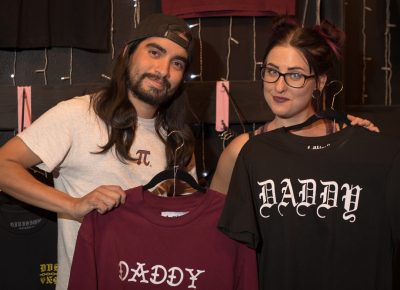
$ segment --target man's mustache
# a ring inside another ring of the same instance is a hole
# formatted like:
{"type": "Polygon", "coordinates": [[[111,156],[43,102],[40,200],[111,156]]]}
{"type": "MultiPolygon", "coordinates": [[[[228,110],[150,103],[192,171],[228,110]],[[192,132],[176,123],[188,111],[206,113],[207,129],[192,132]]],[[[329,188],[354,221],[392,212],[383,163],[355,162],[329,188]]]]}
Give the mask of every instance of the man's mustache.
{"type": "Polygon", "coordinates": [[[141,80],[142,80],[147,77],[148,78],[152,80],[160,81],[161,80],[167,91],[168,90],[169,90],[171,86],[170,82],[164,77],[162,77],[158,75],[150,73],[145,73],[141,76],[141,80]]]}

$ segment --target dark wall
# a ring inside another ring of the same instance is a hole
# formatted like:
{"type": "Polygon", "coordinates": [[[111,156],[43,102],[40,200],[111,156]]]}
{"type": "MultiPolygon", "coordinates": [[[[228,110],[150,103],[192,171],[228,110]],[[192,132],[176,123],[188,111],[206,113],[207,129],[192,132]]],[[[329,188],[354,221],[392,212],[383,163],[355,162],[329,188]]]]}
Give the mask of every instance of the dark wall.
{"type": "Polygon", "coordinates": [[[345,21],[345,27],[347,35],[345,55],[345,68],[344,72],[346,104],[351,105],[400,105],[399,85],[400,77],[399,73],[400,55],[400,34],[399,1],[395,0],[390,1],[389,11],[386,9],[387,1],[368,1],[355,0],[351,1],[345,1],[344,9],[345,21]],[[388,60],[391,67],[391,80],[390,82],[392,91],[385,93],[387,86],[386,73],[389,77],[389,71],[384,70],[385,65],[385,54],[389,55],[388,60]],[[387,24],[386,26],[387,17],[390,17],[389,22],[390,26],[386,32],[387,24]],[[385,47],[385,35],[389,43],[385,47]],[[367,9],[364,8],[363,2],[367,3],[367,9]],[[391,104],[386,99],[390,98],[391,94],[391,104]],[[364,90],[363,87],[363,74],[364,76],[364,90]],[[366,59],[364,64],[364,55],[366,59]]]}

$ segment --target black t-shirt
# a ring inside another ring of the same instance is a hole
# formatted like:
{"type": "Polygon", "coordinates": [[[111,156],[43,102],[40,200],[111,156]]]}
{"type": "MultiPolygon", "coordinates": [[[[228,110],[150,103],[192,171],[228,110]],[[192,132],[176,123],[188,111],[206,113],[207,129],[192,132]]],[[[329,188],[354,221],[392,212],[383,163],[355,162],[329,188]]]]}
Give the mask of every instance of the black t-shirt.
{"type": "Polygon", "coordinates": [[[249,140],[240,153],[234,169],[224,209],[218,227],[229,236],[257,249],[260,283],[260,289],[275,290],[313,290],[338,289],[361,290],[392,289],[393,273],[393,255],[400,242],[400,169],[399,142],[358,127],[349,127],[337,133],[322,137],[300,137],[280,129],[259,135],[249,140]]]}
{"type": "Polygon", "coordinates": [[[25,289],[34,290],[55,289],[57,270],[57,223],[48,212],[26,205],[12,202],[8,203],[3,200],[0,204],[0,269],[1,276],[0,283],[0,289],[9,290],[20,290],[25,289]]]}
{"type": "Polygon", "coordinates": [[[29,0],[0,0],[0,48],[8,48],[29,49],[49,47],[72,47],[86,49],[106,51],[109,46],[109,39],[111,15],[111,5],[109,0],[37,0],[33,1],[29,0]]]}
{"type": "MultiPolygon", "coordinates": [[[[57,227],[56,214],[21,202],[0,191],[0,278],[0,290],[51,290],[55,289],[57,277],[57,227]]],[[[31,174],[37,179],[52,187],[52,177],[38,169],[30,169],[31,174]]]]}

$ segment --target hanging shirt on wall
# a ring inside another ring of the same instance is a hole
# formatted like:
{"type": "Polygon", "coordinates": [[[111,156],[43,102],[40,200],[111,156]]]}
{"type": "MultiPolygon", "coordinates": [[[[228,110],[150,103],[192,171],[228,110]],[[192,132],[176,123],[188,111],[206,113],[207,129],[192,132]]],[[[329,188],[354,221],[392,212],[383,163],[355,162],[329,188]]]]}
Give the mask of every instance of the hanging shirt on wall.
{"type": "Polygon", "coordinates": [[[0,284],[0,289],[8,290],[15,289],[44,290],[50,290],[55,289],[57,273],[57,224],[55,214],[35,207],[24,204],[6,196],[4,192],[0,192],[0,271],[1,275],[0,284]]]}
{"type": "Polygon", "coordinates": [[[51,47],[71,47],[104,51],[108,49],[110,25],[110,0],[37,0],[33,1],[23,0],[1,0],[0,5],[0,48],[29,49],[51,47]]]}
{"type": "Polygon", "coordinates": [[[211,0],[162,0],[161,3],[163,13],[175,15],[182,18],[208,17],[219,16],[269,16],[278,14],[295,15],[296,1],[294,0],[245,0],[247,1],[239,0],[221,0],[217,1],[211,0]]]}
{"type": "MultiPolygon", "coordinates": [[[[55,289],[57,277],[58,264],[57,263],[57,228],[56,213],[52,212],[29,205],[15,199],[0,190],[0,277],[0,289],[9,290],[18,290],[22,289],[37,290],[51,290],[55,289]]],[[[50,186],[53,186],[52,176],[49,174],[37,168],[30,168],[29,171],[36,179],[50,186]]]]}
{"type": "Polygon", "coordinates": [[[361,290],[392,289],[392,280],[399,274],[393,270],[394,254],[399,250],[400,240],[400,149],[399,142],[365,130],[361,127],[348,127],[337,133],[322,137],[303,137],[290,134],[283,129],[279,129],[253,137],[246,144],[240,153],[234,169],[223,213],[219,222],[219,228],[228,235],[257,249],[260,283],[260,289],[277,290],[344,289],[361,290]]]}
{"type": "Polygon", "coordinates": [[[143,190],[142,186],[127,190],[127,199],[125,204],[104,215],[93,212],[86,216],[79,230],[68,289],[73,290],[139,289],[143,290],[172,289],[180,290],[187,289],[198,289],[239,290],[258,289],[255,251],[227,237],[218,231],[217,224],[225,199],[224,195],[210,190],[205,193],[197,192],[190,195],[174,197],[160,197],[143,190]]]}

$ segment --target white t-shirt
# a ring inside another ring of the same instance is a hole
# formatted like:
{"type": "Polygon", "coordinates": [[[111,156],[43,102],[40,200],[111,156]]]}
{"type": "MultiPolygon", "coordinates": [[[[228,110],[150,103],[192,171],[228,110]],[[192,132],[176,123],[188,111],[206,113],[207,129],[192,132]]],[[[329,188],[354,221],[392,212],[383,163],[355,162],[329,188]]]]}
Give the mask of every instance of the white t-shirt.
{"type": "MultiPolygon", "coordinates": [[[[29,127],[18,135],[23,141],[44,163],[39,166],[46,171],[53,172],[55,188],[77,198],[83,196],[101,185],[120,185],[124,190],[147,183],[154,175],[166,168],[165,148],[155,131],[154,125],[155,119],[146,119],[138,118],[138,124],[133,145],[130,152],[132,157],[140,158],[138,162],[123,163],[117,158],[114,150],[110,150],[104,154],[92,154],[100,151],[100,146],[106,144],[108,137],[106,128],[103,122],[99,119],[90,106],[90,96],[86,95],[61,102],[44,114],[29,127]]],[[[67,289],[71,264],[80,223],[64,215],[58,215],[58,263],[57,290],[67,289]]]]}

